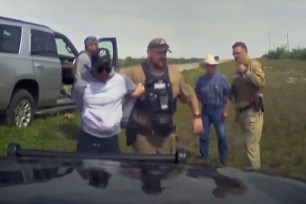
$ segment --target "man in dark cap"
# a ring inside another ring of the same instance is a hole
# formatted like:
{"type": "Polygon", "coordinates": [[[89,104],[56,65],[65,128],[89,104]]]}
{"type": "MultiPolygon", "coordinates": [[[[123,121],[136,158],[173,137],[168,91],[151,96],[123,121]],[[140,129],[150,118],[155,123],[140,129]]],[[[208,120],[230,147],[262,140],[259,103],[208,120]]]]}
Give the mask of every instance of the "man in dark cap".
{"type": "Polygon", "coordinates": [[[80,53],[75,62],[74,69],[75,74],[75,78],[73,90],[73,96],[76,103],[80,111],[82,110],[83,106],[83,96],[84,90],[87,84],[87,82],[82,75],[82,71],[83,71],[91,67],[91,54],[97,50],[98,48],[98,41],[96,37],[90,36],[84,40],[85,50],[80,53]]]}
{"type": "Polygon", "coordinates": [[[167,52],[171,52],[167,43],[163,38],[156,38],[151,41],[147,48],[147,59],[141,66],[132,68],[122,69],[122,72],[129,76],[136,84],[140,83],[144,84],[146,90],[144,96],[137,100],[131,115],[129,123],[126,130],[127,140],[127,145],[133,145],[134,151],[138,153],[155,154],[169,154],[175,152],[175,128],[174,115],[176,111],[176,102],[178,98],[182,102],[187,103],[191,106],[193,120],[192,121],[194,133],[199,133],[203,131],[203,127],[197,98],[191,86],[187,84],[182,74],[177,69],[167,67],[167,52]]]}

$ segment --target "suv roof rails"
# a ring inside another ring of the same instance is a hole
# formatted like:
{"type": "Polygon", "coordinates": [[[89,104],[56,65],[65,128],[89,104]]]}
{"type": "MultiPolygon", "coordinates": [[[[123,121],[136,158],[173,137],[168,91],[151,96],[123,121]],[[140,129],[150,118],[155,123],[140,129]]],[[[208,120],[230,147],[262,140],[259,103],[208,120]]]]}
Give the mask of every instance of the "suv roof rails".
{"type": "Polygon", "coordinates": [[[105,160],[128,161],[136,161],[155,162],[166,163],[187,164],[187,152],[184,150],[177,150],[174,155],[160,155],[138,154],[114,154],[106,153],[102,154],[94,153],[89,153],[67,152],[62,152],[48,151],[29,149],[23,149],[19,144],[15,143],[9,143],[7,150],[7,156],[14,157],[25,157],[48,158],[52,158],[75,159],[96,159],[105,160]]]}
{"type": "Polygon", "coordinates": [[[52,29],[47,26],[39,24],[29,22],[17,19],[10,18],[6,17],[0,16],[0,20],[6,20],[12,22],[21,23],[31,25],[38,26],[50,29],[52,29]]]}

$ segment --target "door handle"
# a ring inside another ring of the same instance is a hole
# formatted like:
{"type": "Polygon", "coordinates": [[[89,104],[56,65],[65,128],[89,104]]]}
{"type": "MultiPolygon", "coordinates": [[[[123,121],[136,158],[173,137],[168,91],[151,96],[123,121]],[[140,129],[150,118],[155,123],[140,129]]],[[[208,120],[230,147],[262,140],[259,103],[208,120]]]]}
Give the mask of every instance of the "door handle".
{"type": "Polygon", "coordinates": [[[34,67],[40,69],[44,69],[45,68],[44,65],[40,64],[35,62],[34,65],[34,67]]]}

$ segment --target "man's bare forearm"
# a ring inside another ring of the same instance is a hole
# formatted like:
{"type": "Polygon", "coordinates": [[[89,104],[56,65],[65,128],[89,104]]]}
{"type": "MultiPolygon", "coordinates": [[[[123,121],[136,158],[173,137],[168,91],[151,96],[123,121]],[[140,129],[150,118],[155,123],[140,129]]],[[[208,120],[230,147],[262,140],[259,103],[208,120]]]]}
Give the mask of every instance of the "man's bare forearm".
{"type": "Polygon", "coordinates": [[[195,114],[199,114],[200,112],[198,99],[197,98],[195,94],[190,100],[189,103],[190,108],[191,108],[193,116],[195,114]]]}
{"type": "Polygon", "coordinates": [[[204,129],[202,121],[200,114],[199,103],[197,98],[196,95],[194,95],[189,102],[189,104],[191,108],[193,116],[192,122],[193,128],[193,133],[198,134],[202,132],[203,132],[204,129]]]}

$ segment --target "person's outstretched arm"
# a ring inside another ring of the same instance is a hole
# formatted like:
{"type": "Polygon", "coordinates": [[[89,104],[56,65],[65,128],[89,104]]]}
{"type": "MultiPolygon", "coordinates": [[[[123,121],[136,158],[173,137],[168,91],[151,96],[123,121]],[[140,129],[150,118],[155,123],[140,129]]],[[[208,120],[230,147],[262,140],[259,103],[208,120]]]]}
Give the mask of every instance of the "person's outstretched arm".
{"type": "Polygon", "coordinates": [[[137,98],[143,95],[145,90],[144,85],[142,83],[138,83],[136,86],[135,84],[130,78],[130,77],[123,73],[120,73],[120,75],[124,77],[126,89],[127,90],[127,94],[128,94],[132,97],[137,98]]]}
{"type": "Polygon", "coordinates": [[[179,83],[179,88],[180,92],[179,93],[179,97],[182,102],[184,102],[188,103],[191,109],[192,113],[193,120],[192,121],[193,128],[193,132],[197,134],[202,132],[204,130],[201,117],[200,116],[200,112],[199,104],[198,99],[192,87],[185,81],[184,76],[180,73],[179,72],[180,76],[179,83]],[[199,116],[195,116],[198,115],[199,115],[199,116]]]}
{"type": "Polygon", "coordinates": [[[130,94],[131,96],[136,98],[140,97],[144,94],[145,88],[143,84],[142,83],[138,83],[134,91],[130,94]]]}

